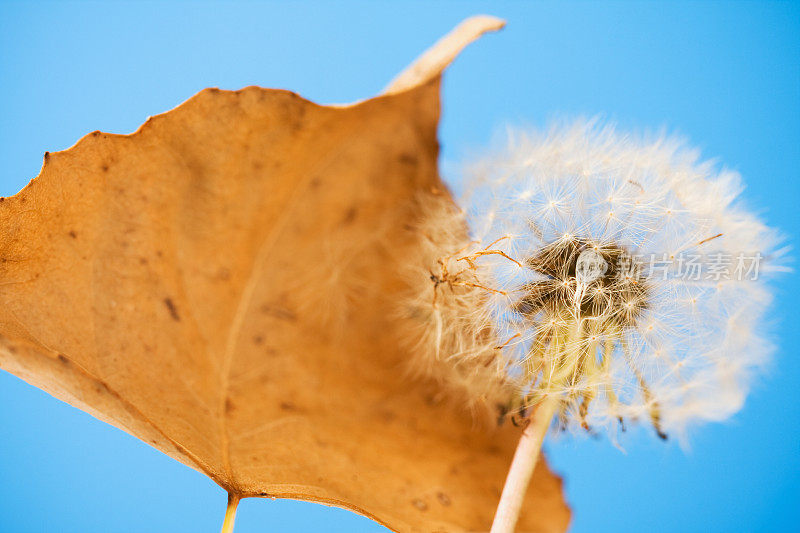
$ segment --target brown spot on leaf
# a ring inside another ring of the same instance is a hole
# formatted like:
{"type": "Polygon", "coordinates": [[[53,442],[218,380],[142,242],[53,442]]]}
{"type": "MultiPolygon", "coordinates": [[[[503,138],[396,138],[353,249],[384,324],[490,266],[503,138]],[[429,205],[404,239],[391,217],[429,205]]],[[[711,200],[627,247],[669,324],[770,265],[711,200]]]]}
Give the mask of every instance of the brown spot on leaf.
{"type": "Polygon", "coordinates": [[[358,211],[356,207],[351,207],[346,211],[345,215],[342,220],[342,224],[347,225],[351,224],[356,218],[358,211]]]}
{"type": "Polygon", "coordinates": [[[280,403],[280,408],[285,411],[293,411],[297,410],[297,408],[293,403],[286,401],[284,401],[280,403]]]}
{"type": "Polygon", "coordinates": [[[404,153],[399,156],[399,161],[404,164],[412,166],[416,166],[418,163],[418,159],[414,154],[404,153]]]}
{"type": "Polygon", "coordinates": [[[451,501],[448,495],[443,492],[439,491],[441,492],[437,492],[437,499],[441,505],[445,506],[449,506],[451,505],[451,501]]]}
{"type": "Polygon", "coordinates": [[[74,230],[70,230],[68,234],[71,238],[75,239],[77,238],[77,234],[74,230]]]}
{"type": "Polygon", "coordinates": [[[417,499],[412,500],[412,505],[417,509],[422,512],[424,512],[428,510],[428,505],[422,500],[417,498],[417,499]]]}
{"type": "Polygon", "coordinates": [[[167,297],[163,301],[169,312],[171,317],[176,321],[180,321],[180,317],[178,313],[177,309],[174,303],[171,298],[167,297]]]}

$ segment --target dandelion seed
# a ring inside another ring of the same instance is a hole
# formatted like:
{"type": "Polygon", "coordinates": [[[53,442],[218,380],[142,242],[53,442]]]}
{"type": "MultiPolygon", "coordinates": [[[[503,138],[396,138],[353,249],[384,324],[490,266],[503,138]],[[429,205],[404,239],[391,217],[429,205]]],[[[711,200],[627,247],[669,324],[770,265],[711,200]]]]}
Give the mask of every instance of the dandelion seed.
{"type": "Polygon", "coordinates": [[[516,135],[509,149],[474,166],[463,214],[430,204],[423,231],[431,237],[424,261],[446,265],[447,283],[416,283],[419,291],[410,307],[431,314],[430,300],[436,303],[438,316],[424,327],[416,348],[418,366],[431,370],[432,359],[447,361],[432,372],[441,382],[470,399],[488,399],[514,421],[533,413],[517,449],[492,532],[512,531],[541,443],[554,417],[562,429],[626,428],[625,422],[648,419],[657,437],[684,436],[691,424],[727,418],[741,407],[752,371],[763,362],[771,347],[757,328],[771,295],[762,279],[741,274],[779,270],[776,233],[735,203],[740,188],[738,175],[698,161],[697,153],[672,140],[637,141],[590,122],[555,128],[545,135],[516,135]],[[732,259],[726,276],[712,257],[732,259]],[[743,257],[765,262],[745,270],[743,257]],[[466,267],[456,267],[459,248],[466,267]],[[467,226],[475,233],[467,238],[467,226]]]}

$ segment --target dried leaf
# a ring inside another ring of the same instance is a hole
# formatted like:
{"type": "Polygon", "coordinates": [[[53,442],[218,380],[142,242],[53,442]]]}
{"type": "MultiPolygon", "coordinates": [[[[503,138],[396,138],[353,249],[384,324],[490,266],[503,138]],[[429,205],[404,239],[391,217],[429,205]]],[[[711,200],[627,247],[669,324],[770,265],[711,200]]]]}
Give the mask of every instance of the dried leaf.
{"type": "MultiPolygon", "coordinates": [[[[41,389],[141,439],[209,477],[233,495],[303,499],[351,509],[399,531],[472,531],[488,529],[518,434],[514,427],[490,432],[475,428],[470,416],[436,402],[431,387],[401,378],[407,357],[393,333],[392,302],[404,287],[394,265],[398,254],[413,256],[416,237],[404,222],[415,219],[413,198],[419,191],[442,187],[437,171],[440,64],[434,72],[387,94],[349,107],[318,106],[290,92],[250,87],[238,91],[204,90],[174,110],[150,119],[133,135],[92,132],[68,150],[47,155],[40,175],[18,194],[0,201],[0,366],[41,389]]],[[[520,526],[525,531],[564,531],[570,515],[562,500],[560,481],[540,466],[520,526]]]]}

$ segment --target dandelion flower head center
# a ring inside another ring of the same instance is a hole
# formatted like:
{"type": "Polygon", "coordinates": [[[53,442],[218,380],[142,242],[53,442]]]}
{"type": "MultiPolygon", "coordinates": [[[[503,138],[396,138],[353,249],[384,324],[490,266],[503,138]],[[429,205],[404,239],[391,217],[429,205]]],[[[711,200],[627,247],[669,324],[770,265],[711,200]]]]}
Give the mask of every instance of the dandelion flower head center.
{"type": "Polygon", "coordinates": [[[567,312],[578,318],[598,321],[600,328],[632,326],[635,320],[647,306],[648,286],[641,274],[641,270],[631,255],[620,246],[612,244],[600,244],[587,239],[571,237],[553,242],[543,247],[532,257],[526,259],[526,265],[539,275],[539,279],[526,283],[523,288],[525,295],[515,306],[517,312],[531,318],[537,318],[542,315],[557,316],[567,312]]]}

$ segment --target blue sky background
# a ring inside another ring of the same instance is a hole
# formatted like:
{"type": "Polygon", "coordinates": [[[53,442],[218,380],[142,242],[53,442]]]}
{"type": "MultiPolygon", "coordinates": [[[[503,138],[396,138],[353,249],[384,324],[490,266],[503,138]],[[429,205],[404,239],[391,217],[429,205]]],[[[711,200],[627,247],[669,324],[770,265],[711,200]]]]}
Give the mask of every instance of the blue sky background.
{"type": "MultiPolygon", "coordinates": [[[[14,194],[39,172],[44,152],[65,149],[90,130],[131,133],[150,115],[168,110],[208,85],[233,90],[251,84],[290,89],[321,103],[351,102],[376,94],[399,70],[465,16],[484,12],[507,18],[508,28],[470,47],[446,73],[440,134],[446,179],[457,182],[452,163],[489,142],[506,123],[542,126],[552,117],[603,114],[629,129],[665,128],[688,136],[706,157],[716,158],[744,174],[748,203],[794,242],[798,231],[800,148],[800,6],[796,3],[522,3],[202,3],[45,3],[0,0],[0,196],[14,194]]],[[[728,422],[696,430],[690,451],[654,440],[648,430],[628,437],[625,455],[605,440],[569,439],[547,444],[552,467],[566,478],[566,495],[574,511],[572,532],[659,532],[796,531],[800,522],[800,330],[797,321],[798,276],[788,274],[776,282],[776,302],[770,324],[779,347],[772,365],[757,383],[744,410],[728,422]]],[[[7,532],[218,532],[226,502],[224,492],[202,475],[170,459],[132,437],[54,399],[4,372],[0,372],[0,530],[7,532]]],[[[241,503],[236,532],[377,532],[385,529],[348,512],[307,503],[250,499],[241,503]]]]}

